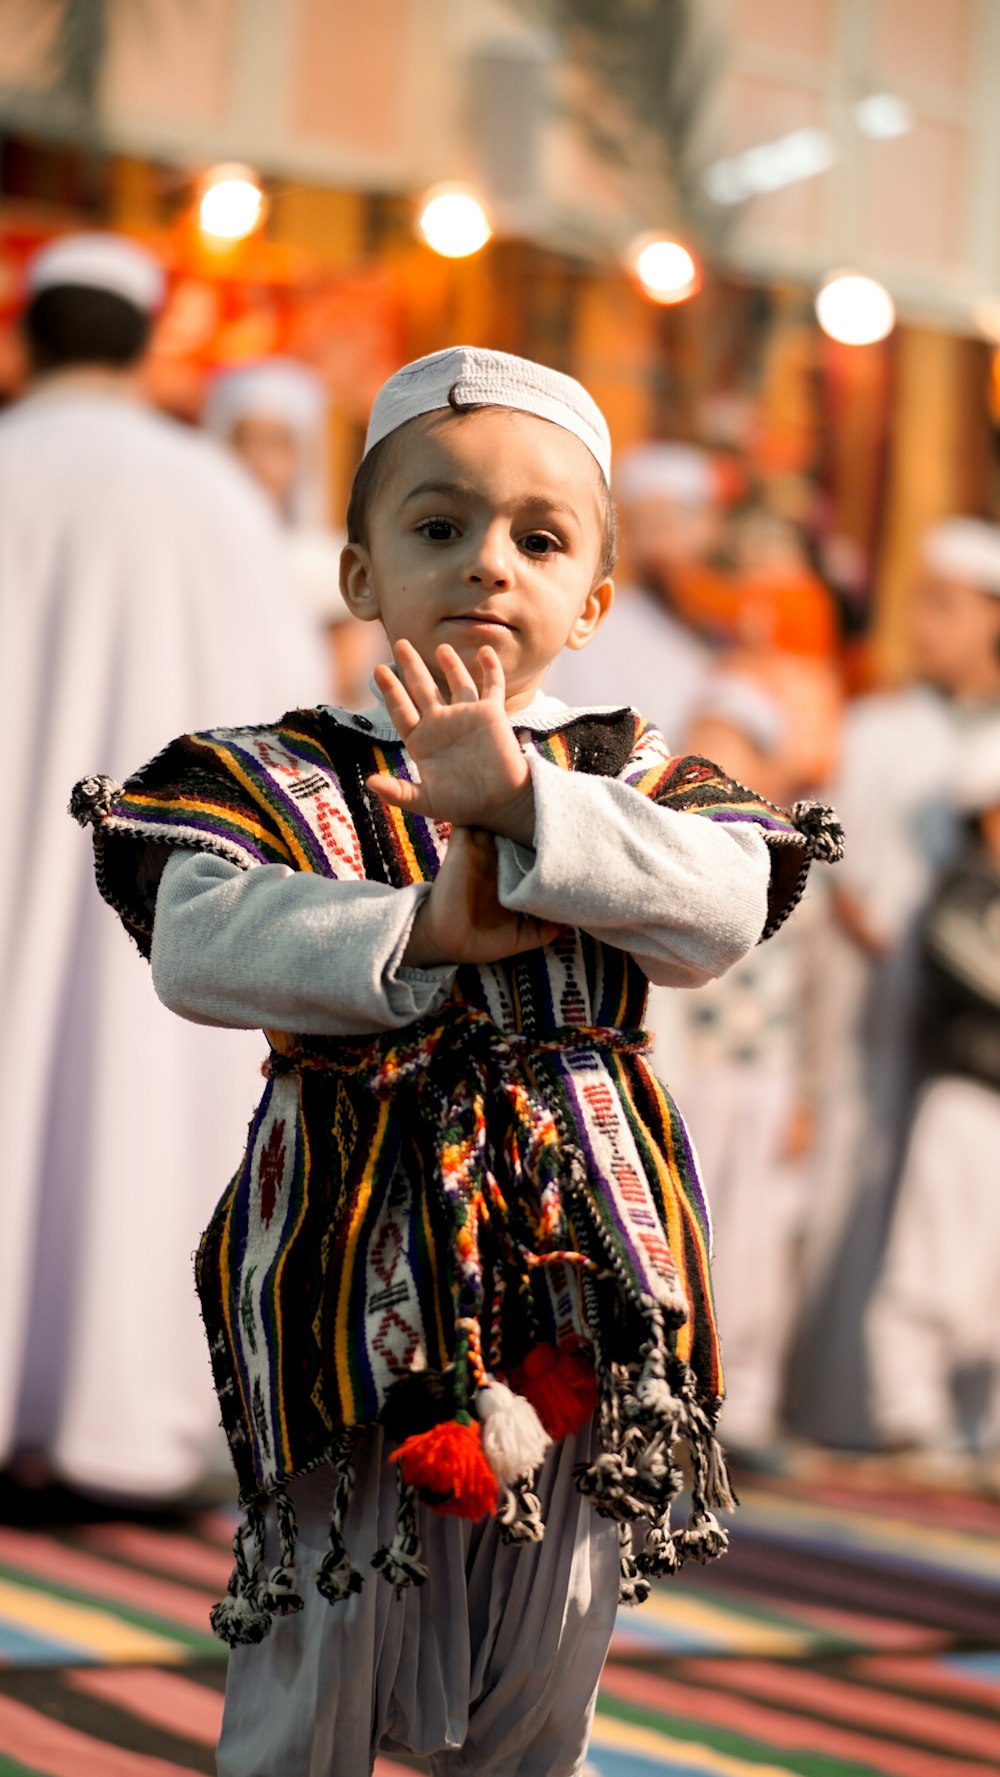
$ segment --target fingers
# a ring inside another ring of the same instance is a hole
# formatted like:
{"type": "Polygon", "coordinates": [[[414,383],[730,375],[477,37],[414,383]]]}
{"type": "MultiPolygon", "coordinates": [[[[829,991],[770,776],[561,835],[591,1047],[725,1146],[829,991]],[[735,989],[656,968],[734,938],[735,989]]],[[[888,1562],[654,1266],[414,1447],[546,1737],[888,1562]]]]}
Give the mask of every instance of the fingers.
{"type": "Polygon", "coordinates": [[[396,658],[407,689],[418,712],[423,715],[441,702],[440,694],[430,671],[415,647],[405,639],[400,639],[396,646],[396,658]]]}
{"type": "Polygon", "coordinates": [[[480,695],[483,701],[499,701],[502,706],[505,702],[506,687],[504,671],[498,656],[490,645],[485,645],[479,650],[478,661],[482,681],[480,695]]]}
{"type": "Polygon", "coordinates": [[[413,810],[420,812],[425,804],[425,794],[421,785],[396,778],[387,773],[375,773],[365,780],[366,788],[391,806],[413,810]]]}
{"type": "Polygon", "coordinates": [[[374,677],[379,689],[382,693],[386,707],[400,738],[404,740],[420,720],[420,714],[408,692],[395,673],[387,665],[381,664],[375,667],[374,677]]]}
{"type": "Polygon", "coordinates": [[[567,931],[567,927],[560,923],[540,920],[529,917],[521,919],[517,936],[517,951],[541,947],[553,941],[567,931]]]}
{"type": "Polygon", "coordinates": [[[436,657],[445,679],[452,702],[479,702],[479,690],[469,670],[456,651],[450,644],[441,644],[436,651],[436,657]]]}

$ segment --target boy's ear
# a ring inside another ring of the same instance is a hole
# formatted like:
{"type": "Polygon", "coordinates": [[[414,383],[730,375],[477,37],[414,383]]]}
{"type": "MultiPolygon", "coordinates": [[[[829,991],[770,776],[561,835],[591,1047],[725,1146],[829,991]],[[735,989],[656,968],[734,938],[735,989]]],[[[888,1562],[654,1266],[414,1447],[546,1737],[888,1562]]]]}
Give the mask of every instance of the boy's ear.
{"type": "Polygon", "coordinates": [[[370,554],[365,547],[357,543],[347,542],[342,550],[340,561],[340,588],[344,599],[353,615],[363,620],[373,620],[379,616],[378,604],[372,583],[370,554]]]}
{"type": "Polygon", "coordinates": [[[612,605],[614,594],[614,581],[609,577],[598,582],[591,590],[579,615],[575,620],[565,644],[569,649],[578,650],[586,646],[605,619],[612,605]]]}

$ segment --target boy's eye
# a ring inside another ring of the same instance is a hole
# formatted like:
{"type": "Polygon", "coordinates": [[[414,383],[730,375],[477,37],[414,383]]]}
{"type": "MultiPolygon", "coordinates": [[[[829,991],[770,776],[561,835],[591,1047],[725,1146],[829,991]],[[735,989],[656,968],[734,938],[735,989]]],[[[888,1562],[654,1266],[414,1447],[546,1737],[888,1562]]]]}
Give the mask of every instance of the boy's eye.
{"type": "Polygon", "coordinates": [[[418,532],[431,541],[448,541],[458,534],[456,526],[450,520],[443,518],[431,518],[421,522],[417,527],[418,532]]]}
{"type": "Polygon", "coordinates": [[[532,555],[541,556],[557,551],[560,547],[558,540],[554,537],[546,533],[530,533],[521,539],[521,548],[527,553],[532,555]]]}

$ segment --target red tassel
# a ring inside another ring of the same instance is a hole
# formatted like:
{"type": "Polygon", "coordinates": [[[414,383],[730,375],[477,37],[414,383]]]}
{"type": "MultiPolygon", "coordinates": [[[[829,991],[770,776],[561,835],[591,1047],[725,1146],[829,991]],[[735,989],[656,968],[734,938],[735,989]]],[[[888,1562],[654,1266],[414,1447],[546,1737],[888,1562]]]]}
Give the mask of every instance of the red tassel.
{"type": "Polygon", "coordinates": [[[479,1424],[450,1420],[407,1438],[391,1458],[400,1464],[404,1480],[416,1489],[421,1498],[443,1513],[471,1519],[478,1519],[495,1512],[498,1505],[498,1483],[483,1453],[479,1424]]]}
{"type": "Polygon", "coordinates": [[[579,1431],[592,1416],[597,1406],[597,1383],[593,1365],[581,1350],[566,1345],[557,1350],[552,1344],[544,1343],[531,1349],[520,1366],[509,1373],[507,1380],[515,1390],[529,1400],[550,1438],[559,1441],[579,1431]]]}

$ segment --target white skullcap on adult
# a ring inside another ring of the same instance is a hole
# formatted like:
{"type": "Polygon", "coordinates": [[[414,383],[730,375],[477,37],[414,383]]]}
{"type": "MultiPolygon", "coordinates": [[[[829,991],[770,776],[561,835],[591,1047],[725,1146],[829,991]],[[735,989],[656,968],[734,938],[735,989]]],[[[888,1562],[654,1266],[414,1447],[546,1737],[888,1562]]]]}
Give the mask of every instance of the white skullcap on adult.
{"type": "Polygon", "coordinates": [[[251,416],[264,416],[285,422],[298,432],[303,432],[324,421],[328,405],[328,390],[319,375],[309,367],[292,359],[277,357],[221,371],[212,381],[203,413],[203,424],[216,436],[227,438],[238,421],[251,416]]]}
{"type": "Polygon", "coordinates": [[[110,233],[91,232],[62,236],[41,249],[29,263],[26,282],[29,294],[33,296],[49,289],[66,286],[94,288],[116,295],[144,313],[153,313],[162,305],[165,288],[164,271],[151,253],[126,237],[110,233]]]}
{"type": "Polygon", "coordinates": [[[222,443],[229,445],[238,422],[256,417],[279,421],[291,430],[297,441],[297,464],[287,503],[286,519],[295,525],[322,527],[327,521],[329,480],[327,428],[329,397],[325,383],[315,370],[290,358],[276,357],[221,371],[211,383],[201,419],[207,431],[222,443]]]}
{"type": "Polygon", "coordinates": [[[606,481],[610,481],[611,443],[607,424],[597,404],[578,381],[560,372],[522,357],[471,346],[455,346],[415,360],[398,371],[381,387],[374,400],[365,445],[365,455],[384,438],[419,415],[455,406],[481,405],[506,407],[541,417],[574,434],[586,445],[601,469],[606,481]]]}
{"type": "Polygon", "coordinates": [[[956,800],[960,809],[969,814],[977,813],[983,809],[1000,805],[1000,720],[992,719],[979,724],[965,735],[959,746],[953,769],[956,800]]]}
{"type": "Polygon", "coordinates": [[[616,473],[615,493],[623,502],[636,502],[647,499],[659,498],[692,508],[701,508],[711,504],[718,498],[720,489],[710,454],[694,446],[668,442],[651,442],[634,447],[624,454],[616,473]]]}
{"type": "Polygon", "coordinates": [[[923,535],[921,550],[924,567],[932,574],[1000,596],[1000,528],[984,520],[953,516],[933,526],[923,535]]]}

